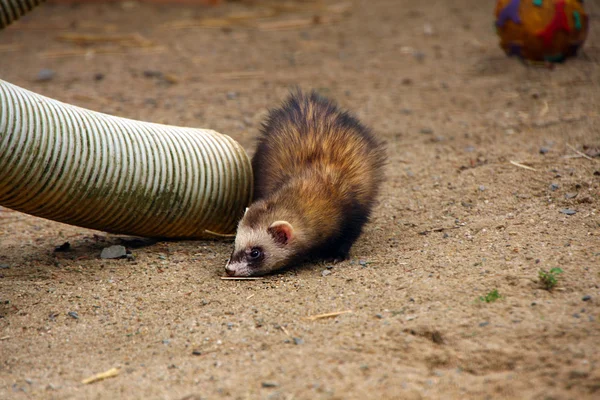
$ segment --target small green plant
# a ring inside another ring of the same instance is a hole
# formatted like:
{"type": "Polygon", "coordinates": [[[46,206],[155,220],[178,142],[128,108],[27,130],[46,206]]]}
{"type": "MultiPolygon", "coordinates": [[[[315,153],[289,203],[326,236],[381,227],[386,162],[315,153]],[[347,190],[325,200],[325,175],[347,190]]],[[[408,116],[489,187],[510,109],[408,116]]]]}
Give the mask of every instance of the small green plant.
{"type": "Polygon", "coordinates": [[[558,275],[564,272],[561,268],[556,267],[551,269],[547,272],[541,269],[538,274],[540,282],[544,289],[549,291],[553,289],[557,285],[558,281],[558,275]]]}
{"type": "Polygon", "coordinates": [[[484,296],[481,296],[479,297],[480,301],[484,302],[489,303],[493,302],[501,298],[501,296],[498,291],[499,290],[495,289],[491,291],[484,296]]]}

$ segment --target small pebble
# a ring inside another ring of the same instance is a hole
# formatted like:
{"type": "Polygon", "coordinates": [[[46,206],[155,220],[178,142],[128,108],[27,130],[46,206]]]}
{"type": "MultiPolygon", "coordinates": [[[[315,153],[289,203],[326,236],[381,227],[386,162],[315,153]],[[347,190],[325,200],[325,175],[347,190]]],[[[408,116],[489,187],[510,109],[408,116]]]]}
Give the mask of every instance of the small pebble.
{"type": "Polygon", "coordinates": [[[264,381],[266,382],[262,382],[262,384],[261,384],[263,388],[274,388],[279,386],[279,384],[275,382],[270,382],[264,381]]]}
{"type": "Polygon", "coordinates": [[[101,258],[104,259],[115,259],[122,258],[127,256],[127,252],[125,247],[121,245],[114,245],[103,249],[101,253],[101,258]]]}
{"type": "Polygon", "coordinates": [[[565,193],[565,199],[572,199],[576,197],[577,197],[578,193],[565,193]]]}
{"type": "Polygon", "coordinates": [[[532,302],[531,305],[531,306],[535,306],[538,304],[536,302],[532,302]]]}
{"type": "Polygon", "coordinates": [[[304,340],[301,338],[294,337],[293,340],[295,345],[300,345],[304,344],[304,340]]]}
{"type": "Polygon", "coordinates": [[[170,340],[166,339],[164,339],[163,341],[162,339],[162,344],[167,345],[171,344],[170,343],[170,340]]]}
{"type": "Polygon", "coordinates": [[[227,98],[231,100],[237,98],[238,95],[237,92],[235,92],[231,91],[226,94],[227,98]]]}
{"type": "Polygon", "coordinates": [[[561,209],[560,212],[567,215],[572,215],[576,214],[576,211],[571,209],[565,208],[566,209],[561,209]]]}
{"type": "Polygon", "coordinates": [[[10,266],[6,264],[0,264],[0,269],[10,269],[10,266]]]}
{"type": "Polygon", "coordinates": [[[551,191],[555,191],[559,189],[560,186],[558,184],[552,183],[549,187],[551,191]]]}
{"type": "Polygon", "coordinates": [[[419,51],[415,51],[413,54],[413,55],[417,61],[422,62],[424,61],[425,57],[425,53],[419,51]]]}
{"type": "Polygon", "coordinates": [[[145,70],[143,73],[144,76],[148,78],[162,77],[163,75],[163,73],[159,71],[149,70],[145,70]]]}
{"type": "Polygon", "coordinates": [[[593,298],[589,295],[586,295],[582,297],[582,301],[589,301],[593,298]]]}
{"type": "Polygon", "coordinates": [[[488,321],[484,321],[486,322],[482,322],[478,325],[481,327],[484,327],[490,324],[489,323],[488,321]]]}
{"type": "Polygon", "coordinates": [[[539,153],[542,154],[547,154],[549,151],[550,150],[546,147],[542,147],[539,149],[539,153]]]}
{"type": "Polygon", "coordinates": [[[486,190],[486,187],[484,185],[480,185],[478,189],[482,192],[486,190]]]}
{"type": "Polygon", "coordinates": [[[46,82],[52,80],[54,77],[55,73],[53,70],[49,69],[41,69],[38,73],[36,79],[36,81],[41,82],[46,82]]]}
{"type": "Polygon", "coordinates": [[[75,319],[79,319],[78,313],[74,311],[70,311],[66,314],[71,317],[75,319]]]}
{"type": "Polygon", "coordinates": [[[368,263],[364,260],[359,260],[359,264],[362,266],[366,266],[367,264],[368,263]]]}
{"type": "Polygon", "coordinates": [[[324,278],[325,277],[329,275],[331,275],[331,271],[326,269],[327,270],[323,270],[321,274],[324,278]]]}
{"type": "Polygon", "coordinates": [[[573,316],[575,318],[580,318],[580,315],[578,313],[574,313],[573,316]]]}
{"type": "Polygon", "coordinates": [[[192,351],[192,355],[194,355],[198,356],[202,355],[202,353],[200,349],[195,349],[192,351]]]}
{"type": "Polygon", "coordinates": [[[383,319],[383,315],[381,314],[376,314],[375,317],[379,319],[383,319]]]}
{"type": "Polygon", "coordinates": [[[327,264],[326,269],[332,269],[335,267],[332,265],[328,265],[327,264]]]}
{"type": "Polygon", "coordinates": [[[429,128],[422,128],[421,130],[420,128],[420,133],[423,134],[433,134],[433,129],[429,128]]]}
{"type": "Polygon", "coordinates": [[[94,80],[96,81],[100,81],[104,79],[105,75],[102,73],[96,73],[94,76],[94,80]]]}

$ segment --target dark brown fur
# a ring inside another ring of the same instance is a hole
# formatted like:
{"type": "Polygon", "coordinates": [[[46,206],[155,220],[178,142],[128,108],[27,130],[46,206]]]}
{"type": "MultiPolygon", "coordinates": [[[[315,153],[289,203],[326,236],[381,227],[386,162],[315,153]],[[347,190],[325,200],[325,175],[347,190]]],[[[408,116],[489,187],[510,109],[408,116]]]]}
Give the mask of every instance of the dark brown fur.
{"type": "MultiPolygon", "coordinates": [[[[309,96],[298,91],[291,95],[281,108],[271,111],[263,127],[252,163],[255,176],[255,201],[264,200],[267,207],[277,211],[273,218],[289,221],[304,238],[298,252],[325,258],[347,258],[351,246],[359,236],[370,214],[383,178],[382,170],[385,160],[384,149],[369,130],[354,117],[338,108],[335,104],[313,92],[309,96]]],[[[253,213],[251,209],[246,221],[250,224],[264,217],[264,213],[253,213]]]]}

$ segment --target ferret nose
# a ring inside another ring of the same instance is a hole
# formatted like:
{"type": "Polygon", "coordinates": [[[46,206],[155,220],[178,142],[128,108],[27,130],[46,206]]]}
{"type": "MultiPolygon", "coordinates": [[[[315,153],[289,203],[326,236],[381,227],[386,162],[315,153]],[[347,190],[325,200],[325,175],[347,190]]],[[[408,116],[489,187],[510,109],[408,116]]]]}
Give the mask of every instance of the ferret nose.
{"type": "Polygon", "coordinates": [[[229,263],[228,263],[225,268],[226,274],[229,276],[234,276],[235,274],[235,270],[231,269],[229,263]]]}

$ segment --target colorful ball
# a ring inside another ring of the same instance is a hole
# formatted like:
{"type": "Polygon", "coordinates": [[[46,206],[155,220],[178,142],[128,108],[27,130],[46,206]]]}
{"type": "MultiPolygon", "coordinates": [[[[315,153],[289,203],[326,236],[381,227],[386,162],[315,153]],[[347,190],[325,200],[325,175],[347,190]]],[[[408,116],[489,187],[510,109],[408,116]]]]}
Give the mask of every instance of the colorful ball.
{"type": "Polygon", "coordinates": [[[497,32],[500,38],[500,45],[509,56],[515,56],[534,61],[562,62],[567,58],[575,55],[586,39],[589,26],[589,19],[584,8],[584,0],[498,0],[495,11],[497,32]]]}

